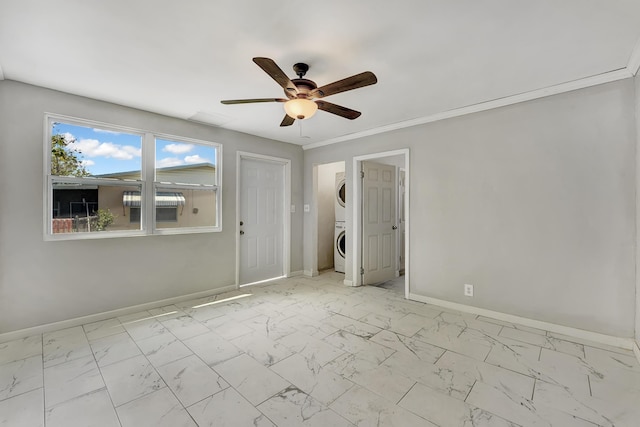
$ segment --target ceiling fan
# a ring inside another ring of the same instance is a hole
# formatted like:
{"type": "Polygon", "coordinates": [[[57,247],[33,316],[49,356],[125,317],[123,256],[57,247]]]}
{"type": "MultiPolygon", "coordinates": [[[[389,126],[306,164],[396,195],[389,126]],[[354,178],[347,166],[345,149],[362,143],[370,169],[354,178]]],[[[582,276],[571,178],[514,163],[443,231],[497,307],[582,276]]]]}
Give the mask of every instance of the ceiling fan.
{"type": "Polygon", "coordinates": [[[274,102],[284,103],[286,115],[279,126],[291,126],[297,119],[301,120],[311,118],[318,109],[352,120],[358,118],[362,113],[339,105],[320,100],[314,100],[339,93],[363,87],[377,83],[377,77],[371,72],[367,71],[317,88],[316,82],[303,78],[309,69],[308,65],[304,63],[297,63],[292,67],[298,78],[291,80],[271,58],[257,57],[252,60],[282,87],[287,98],[264,98],[256,99],[224,100],[220,102],[226,105],[251,103],[274,102]]]}

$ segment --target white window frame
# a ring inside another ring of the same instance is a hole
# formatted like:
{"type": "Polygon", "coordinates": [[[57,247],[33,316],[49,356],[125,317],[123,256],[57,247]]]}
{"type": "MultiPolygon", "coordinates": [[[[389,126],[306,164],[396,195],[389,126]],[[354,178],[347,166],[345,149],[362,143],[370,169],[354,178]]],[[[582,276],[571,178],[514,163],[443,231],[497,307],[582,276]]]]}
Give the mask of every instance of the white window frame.
{"type": "Polygon", "coordinates": [[[82,240],[172,234],[184,234],[222,232],[222,144],[208,141],[148,131],[79,118],[50,113],[45,113],[44,128],[44,145],[43,232],[45,241],[82,240]],[[60,177],[51,175],[51,148],[52,126],[54,122],[58,122],[81,126],[126,133],[141,136],[141,176],[139,180],[85,177],[60,177]],[[53,207],[53,186],[55,182],[60,182],[104,186],[139,186],[141,195],[140,230],[122,230],[103,232],[59,233],[54,234],[52,229],[53,207]],[[157,138],[179,142],[211,146],[216,149],[215,172],[217,185],[196,185],[155,182],[155,147],[157,138]],[[193,189],[203,191],[214,191],[216,195],[216,226],[161,228],[156,227],[155,209],[148,209],[149,205],[155,207],[155,192],[158,187],[164,189],[193,189]]]}
{"type": "MultiPolygon", "coordinates": [[[[184,234],[208,232],[218,232],[222,231],[221,203],[222,197],[221,193],[222,183],[222,167],[221,163],[222,155],[222,145],[217,143],[172,135],[157,133],[150,134],[152,147],[148,156],[152,159],[146,159],[153,167],[149,168],[152,182],[152,186],[151,197],[154,197],[155,193],[158,188],[176,190],[185,190],[214,191],[216,194],[216,216],[217,222],[216,226],[186,227],[157,228],[156,219],[156,209],[148,209],[147,218],[152,226],[152,234],[184,234]],[[168,140],[180,143],[204,145],[208,145],[216,148],[216,179],[217,185],[198,185],[190,184],[168,183],[155,181],[155,154],[156,139],[168,140]]],[[[145,156],[143,149],[143,156],[145,156]]]]}

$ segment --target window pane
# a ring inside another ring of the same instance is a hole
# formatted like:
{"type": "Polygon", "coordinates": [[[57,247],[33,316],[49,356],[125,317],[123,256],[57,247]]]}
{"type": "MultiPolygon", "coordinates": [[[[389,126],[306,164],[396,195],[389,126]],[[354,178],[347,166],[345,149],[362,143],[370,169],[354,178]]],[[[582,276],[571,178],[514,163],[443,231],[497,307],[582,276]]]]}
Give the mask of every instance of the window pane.
{"type": "Polygon", "coordinates": [[[52,234],[69,233],[79,233],[128,230],[140,230],[140,223],[130,223],[129,217],[131,208],[124,197],[125,193],[140,193],[141,185],[113,186],[115,185],[85,184],[53,182],[52,234]]]}
{"type": "Polygon", "coordinates": [[[142,136],[138,135],[58,122],[53,122],[51,132],[51,176],[98,177],[141,180],[141,158],[142,136]]]}
{"type": "Polygon", "coordinates": [[[186,184],[213,185],[217,185],[216,174],[217,150],[215,146],[201,144],[180,142],[161,139],[156,139],[156,182],[186,184]]]}
{"type": "Polygon", "coordinates": [[[141,208],[132,207],[130,208],[129,221],[131,223],[140,223],[141,212],[141,208]]]}
{"type": "Polygon", "coordinates": [[[182,189],[178,190],[163,188],[158,188],[156,192],[156,228],[161,229],[191,227],[211,227],[217,225],[216,202],[216,191],[212,190],[196,189],[182,189]]]}
{"type": "Polygon", "coordinates": [[[156,210],[156,222],[177,222],[177,214],[178,208],[166,207],[161,208],[159,206],[156,210]]]}
{"type": "MultiPolygon", "coordinates": [[[[176,208],[156,208],[156,221],[161,222],[176,222],[178,209],[176,208]]],[[[130,211],[130,223],[140,223],[140,208],[134,208],[132,207],[130,211]]]]}

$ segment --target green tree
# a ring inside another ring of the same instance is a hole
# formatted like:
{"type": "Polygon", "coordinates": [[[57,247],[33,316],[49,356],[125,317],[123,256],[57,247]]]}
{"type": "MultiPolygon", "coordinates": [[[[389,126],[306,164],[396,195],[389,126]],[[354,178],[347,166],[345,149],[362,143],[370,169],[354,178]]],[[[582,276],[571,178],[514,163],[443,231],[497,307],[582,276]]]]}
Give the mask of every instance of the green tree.
{"type": "Polygon", "coordinates": [[[73,147],[69,147],[69,145],[76,141],[72,139],[67,140],[63,134],[54,134],[51,138],[52,147],[51,148],[52,155],[51,160],[51,171],[52,175],[61,176],[68,176],[83,177],[90,176],[90,173],[87,171],[80,158],[81,152],[73,147]]]}

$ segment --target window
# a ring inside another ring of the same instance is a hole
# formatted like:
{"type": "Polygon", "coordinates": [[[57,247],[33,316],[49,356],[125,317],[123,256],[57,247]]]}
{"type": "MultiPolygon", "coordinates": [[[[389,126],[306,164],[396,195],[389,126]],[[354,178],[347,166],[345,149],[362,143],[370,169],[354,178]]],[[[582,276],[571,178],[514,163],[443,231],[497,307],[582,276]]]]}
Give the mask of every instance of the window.
{"type": "Polygon", "coordinates": [[[219,144],[151,133],[57,116],[47,116],[46,156],[45,160],[47,185],[45,209],[45,235],[48,240],[63,240],[79,238],[95,238],[155,234],[169,234],[220,231],[220,200],[218,159],[222,148],[219,144]]]}
{"type": "Polygon", "coordinates": [[[156,206],[155,213],[155,227],[159,230],[166,232],[174,232],[178,229],[187,228],[213,227],[217,224],[218,200],[217,194],[218,178],[216,163],[217,151],[216,147],[198,142],[156,137],[155,142],[155,177],[154,186],[156,206]]]}

